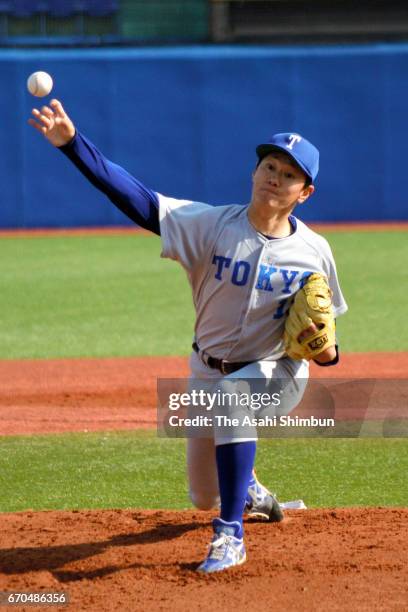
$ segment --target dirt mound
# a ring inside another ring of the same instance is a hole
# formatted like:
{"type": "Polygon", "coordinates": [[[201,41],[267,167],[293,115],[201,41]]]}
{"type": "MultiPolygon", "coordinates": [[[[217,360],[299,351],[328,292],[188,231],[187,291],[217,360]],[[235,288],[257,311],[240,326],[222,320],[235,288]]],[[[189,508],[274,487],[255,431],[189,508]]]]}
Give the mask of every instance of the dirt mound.
{"type": "Polygon", "coordinates": [[[245,565],[216,575],[202,576],[194,571],[204,555],[211,535],[210,521],[213,513],[192,511],[153,511],[119,510],[55,512],[29,512],[0,515],[1,542],[0,557],[0,590],[67,592],[70,599],[70,605],[53,609],[83,611],[119,610],[123,611],[188,610],[232,610],[256,605],[257,609],[298,611],[357,610],[405,610],[408,598],[408,566],[406,562],[406,543],[408,536],[408,509],[356,508],[352,509],[290,511],[281,525],[247,521],[245,526],[248,560],[245,565]]]}

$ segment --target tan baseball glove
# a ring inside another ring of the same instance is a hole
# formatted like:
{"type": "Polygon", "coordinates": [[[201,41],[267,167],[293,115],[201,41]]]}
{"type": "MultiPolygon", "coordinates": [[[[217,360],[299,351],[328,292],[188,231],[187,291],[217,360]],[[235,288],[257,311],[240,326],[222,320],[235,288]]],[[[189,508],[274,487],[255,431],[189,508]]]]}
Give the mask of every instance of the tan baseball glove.
{"type": "Polygon", "coordinates": [[[332,293],[326,277],[314,272],[307,280],[303,288],[298,291],[286,319],[284,336],[285,348],[287,355],[295,360],[306,359],[313,359],[329,347],[335,345],[335,323],[331,299],[332,293]],[[299,341],[299,336],[313,323],[317,326],[318,331],[299,341]]]}

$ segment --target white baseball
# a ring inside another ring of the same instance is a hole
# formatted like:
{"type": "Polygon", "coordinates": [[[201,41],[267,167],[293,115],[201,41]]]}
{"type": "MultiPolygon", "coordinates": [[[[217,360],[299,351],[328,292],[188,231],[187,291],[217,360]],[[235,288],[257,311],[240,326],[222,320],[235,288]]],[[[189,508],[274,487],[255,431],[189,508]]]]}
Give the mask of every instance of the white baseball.
{"type": "Polygon", "coordinates": [[[53,82],[52,78],[48,73],[41,71],[37,71],[30,75],[27,81],[27,87],[29,92],[33,95],[37,97],[43,97],[47,95],[51,92],[53,86],[53,82]]]}

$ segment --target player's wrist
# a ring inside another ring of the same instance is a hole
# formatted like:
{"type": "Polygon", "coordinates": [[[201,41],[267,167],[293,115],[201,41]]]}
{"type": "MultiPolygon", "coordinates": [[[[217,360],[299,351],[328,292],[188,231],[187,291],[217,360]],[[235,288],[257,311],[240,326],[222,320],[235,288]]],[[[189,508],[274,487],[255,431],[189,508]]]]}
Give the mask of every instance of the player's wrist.
{"type": "Polygon", "coordinates": [[[337,357],[338,353],[337,350],[336,345],[332,345],[313,358],[314,361],[320,364],[327,364],[335,361],[337,357]]]}
{"type": "Polygon", "coordinates": [[[76,138],[77,134],[76,128],[73,125],[73,129],[69,134],[60,144],[56,145],[55,146],[60,149],[64,149],[66,147],[70,147],[74,142],[76,138]]]}

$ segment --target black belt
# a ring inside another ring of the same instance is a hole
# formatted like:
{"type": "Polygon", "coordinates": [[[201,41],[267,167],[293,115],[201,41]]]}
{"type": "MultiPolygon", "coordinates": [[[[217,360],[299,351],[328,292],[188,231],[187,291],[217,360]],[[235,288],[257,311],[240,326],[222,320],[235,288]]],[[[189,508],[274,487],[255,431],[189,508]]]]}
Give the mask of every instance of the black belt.
{"type": "MultiPolygon", "coordinates": [[[[210,368],[217,369],[223,374],[226,375],[230,374],[254,362],[253,361],[241,362],[231,362],[224,360],[212,357],[204,351],[203,354],[203,360],[210,368]]],[[[193,350],[197,353],[201,352],[196,342],[195,341],[192,345],[193,350]]]]}

